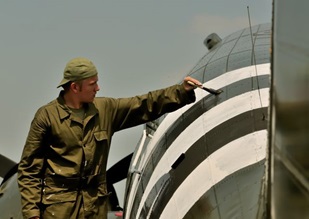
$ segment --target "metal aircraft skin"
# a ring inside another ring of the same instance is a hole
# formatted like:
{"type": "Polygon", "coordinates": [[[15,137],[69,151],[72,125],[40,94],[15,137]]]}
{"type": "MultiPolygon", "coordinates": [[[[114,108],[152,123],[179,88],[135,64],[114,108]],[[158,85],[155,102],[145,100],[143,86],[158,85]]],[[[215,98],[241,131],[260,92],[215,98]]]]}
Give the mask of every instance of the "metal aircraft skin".
{"type": "Polygon", "coordinates": [[[139,218],[161,219],[178,218],[192,218],[227,219],[234,218],[253,219],[262,218],[265,211],[263,197],[265,193],[264,181],[267,144],[267,125],[269,98],[271,24],[261,24],[235,32],[221,40],[216,34],[212,34],[203,41],[209,50],[196,65],[188,75],[193,77],[203,82],[205,87],[224,90],[219,95],[213,95],[201,89],[195,89],[197,101],[146,125],[143,136],[133,156],[127,182],[127,189],[124,210],[124,219],[139,218]]]}
{"type": "MultiPolygon", "coordinates": [[[[195,103],[146,125],[141,139],[132,159],[128,175],[123,218],[207,218],[211,219],[236,218],[271,218],[275,219],[296,218],[309,218],[309,186],[308,179],[309,161],[308,157],[309,145],[309,76],[308,71],[309,31],[302,23],[309,19],[305,9],[309,7],[309,1],[305,0],[296,2],[287,0],[274,0],[273,5],[273,23],[258,25],[235,32],[221,40],[214,34],[204,40],[209,50],[188,75],[203,81],[204,86],[224,90],[221,94],[214,96],[202,90],[196,90],[197,99],[195,103]]],[[[16,177],[16,164],[0,154],[0,175],[3,179],[0,188],[0,218],[22,219],[20,199],[16,177]]],[[[115,213],[110,213],[108,218],[116,218],[115,213]]]]}
{"type": "Polygon", "coordinates": [[[272,52],[271,83],[272,87],[270,101],[269,141],[270,148],[268,152],[268,175],[267,218],[280,219],[289,219],[294,218],[309,219],[309,213],[309,110],[309,29],[306,22],[309,20],[308,7],[309,9],[309,1],[305,0],[298,1],[278,0],[273,2],[273,14],[274,12],[273,27],[272,52]]]}

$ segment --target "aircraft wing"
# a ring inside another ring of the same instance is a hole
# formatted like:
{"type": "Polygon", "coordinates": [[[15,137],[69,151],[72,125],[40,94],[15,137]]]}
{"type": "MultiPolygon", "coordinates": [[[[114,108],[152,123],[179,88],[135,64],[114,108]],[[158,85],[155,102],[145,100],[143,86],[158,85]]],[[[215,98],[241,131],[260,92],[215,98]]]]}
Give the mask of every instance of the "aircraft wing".
{"type": "Polygon", "coordinates": [[[10,170],[14,167],[17,163],[4,156],[0,154],[0,177],[4,178],[5,176],[8,172],[10,170]]]}

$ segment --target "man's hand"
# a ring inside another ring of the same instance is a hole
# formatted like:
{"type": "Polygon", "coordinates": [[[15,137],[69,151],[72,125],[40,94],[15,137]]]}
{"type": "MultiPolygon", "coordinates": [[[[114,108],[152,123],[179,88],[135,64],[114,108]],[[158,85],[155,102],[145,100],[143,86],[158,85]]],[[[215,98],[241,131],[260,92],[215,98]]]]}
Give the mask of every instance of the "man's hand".
{"type": "Polygon", "coordinates": [[[201,82],[200,82],[197,80],[189,76],[188,76],[184,78],[183,85],[186,91],[190,91],[194,89],[198,86],[202,86],[201,82]],[[192,84],[193,82],[193,86],[192,84]]]}

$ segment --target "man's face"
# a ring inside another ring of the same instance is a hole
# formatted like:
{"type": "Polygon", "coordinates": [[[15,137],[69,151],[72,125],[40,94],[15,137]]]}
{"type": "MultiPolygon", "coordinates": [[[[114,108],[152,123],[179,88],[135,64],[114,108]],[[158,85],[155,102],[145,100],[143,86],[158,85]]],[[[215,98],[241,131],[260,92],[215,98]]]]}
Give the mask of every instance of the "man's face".
{"type": "Polygon", "coordinates": [[[94,99],[96,95],[97,91],[101,90],[100,89],[97,83],[98,81],[98,75],[91,77],[84,80],[78,85],[79,87],[78,91],[79,93],[79,98],[81,103],[88,103],[93,102],[94,99]]]}

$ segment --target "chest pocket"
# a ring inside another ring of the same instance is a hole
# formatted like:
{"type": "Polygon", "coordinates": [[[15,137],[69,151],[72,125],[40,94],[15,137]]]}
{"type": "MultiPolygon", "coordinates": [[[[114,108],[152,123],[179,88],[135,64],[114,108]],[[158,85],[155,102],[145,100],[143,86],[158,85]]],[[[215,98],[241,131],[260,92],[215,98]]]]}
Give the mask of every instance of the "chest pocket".
{"type": "Polygon", "coordinates": [[[103,130],[102,131],[98,131],[93,133],[94,137],[94,144],[96,145],[95,148],[94,155],[92,159],[93,160],[89,160],[95,168],[94,167],[94,172],[92,172],[93,175],[102,174],[104,175],[104,179],[105,177],[105,172],[108,154],[109,152],[109,138],[107,132],[108,131],[103,130]]]}
{"type": "Polygon", "coordinates": [[[97,142],[100,142],[104,140],[108,140],[108,138],[107,131],[99,131],[94,133],[94,137],[97,142]]]}

